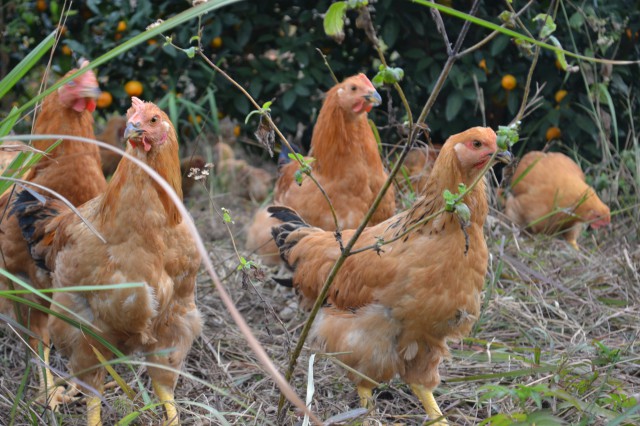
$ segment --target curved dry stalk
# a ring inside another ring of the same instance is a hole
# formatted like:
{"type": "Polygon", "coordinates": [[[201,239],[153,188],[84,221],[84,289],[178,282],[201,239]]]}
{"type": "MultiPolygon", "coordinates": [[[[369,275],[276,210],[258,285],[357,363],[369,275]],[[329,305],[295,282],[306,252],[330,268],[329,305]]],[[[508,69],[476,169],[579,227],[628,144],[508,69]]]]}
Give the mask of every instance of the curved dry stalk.
{"type": "Polygon", "coordinates": [[[144,162],[134,157],[117,147],[106,143],[87,138],[68,135],[27,135],[10,137],[17,140],[42,140],[59,138],[92,144],[109,150],[118,154],[137,165],[155,181],[166,193],[177,208],[193,238],[205,268],[211,279],[223,302],[261,364],[272,378],[283,394],[297,407],[309,416],[315,424],[323,425],[317,416],[311,412],[304,402],[298,396],[290,385],[282,376],[253,334],[251,330],[217,276],[200,235],[189,213],[183,203],[170,186],[159,174],[144,162]]]}
{"type": "MultiPolygon", "coordinates": [[[[291,356],[285,378],[289,381],[297,364],[297,360],[307,339],[312,325],[328,293],[330,287],[346,259],[374,213],[402,165],[417,136],[419,125],[425,121],[454,63],[471,24],[470,20],[466,21],[463,25],[455,45],[449,56],[433,90],[420,115],[416,124],[410,128],[409,139],[396,163],[367,213],[352,237],[347,243],[328,275],[326,280],[310,312],[295,349],[291,356]]],[[[475,14],[479,6],[479,0],[474,0],[470,13],[475,14]]],[[[279,402],[278,410],[281,417],[284,404],[284,395],[282,395],[279,402]]]]}

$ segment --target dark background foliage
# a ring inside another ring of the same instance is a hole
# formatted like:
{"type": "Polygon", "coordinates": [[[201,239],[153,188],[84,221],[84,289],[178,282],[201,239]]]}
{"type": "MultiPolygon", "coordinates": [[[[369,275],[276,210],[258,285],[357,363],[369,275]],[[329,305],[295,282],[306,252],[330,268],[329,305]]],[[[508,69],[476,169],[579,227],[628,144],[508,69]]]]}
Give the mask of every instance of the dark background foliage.
{"type": "MultiPolygon", "coordinates": [[[[332,1],[323,0],[312,4],[305,1],[241,2],[203,17],[203,47],[207,54],[253,95],[261,103],[273,99],[272,115],[285,134],[295,134],[297,123],[312,124],[324,93],[333,83],[318,49],[324,52],[339,79],[361,71],[373,78],[379,62],[364,33],[354,26],[355,13],[350,12],[346,39],[341,45],[324,35],[322,17],[332,1]]],[[[543,147],[548,128],[560,127],[564,147],[573,148],[593,163],[606,155],[603,144],[611,143],[619,155],[625,150],[631,124],[638,126],[639,101],[636,95],[638,66],[606,66],[581,63],[581,72],[567,73],[557,67],[554,53],[542,51],[533,79],[534,84],[544,84],[542,106],[524,121],[522,135],[527,141],[526,150],[543,147]],[[553,97],[558,90],[567,90],[567,96],[559,103],[553,97]]],[[[144,86],[143,98],[174,105],[180,127],[193,125],[195,114],[203,117],[201,125],[215,131],[218,116],[228,115],[242,123],[251,109],[248,101],[221,76],[158,39],[133,49],[98,70],[102,88],[112,94],[115,102],[103,114],[126,111],[129,101],[123,87],[128,80],[139,80],[144,86]]],[[[483,95],[487,125],[494,127],[511,121],[520,104],[531,57],[502,34],[475,52],[461,58],[453,68],[446,85],[428,120],[435,142],[442,142],[448,135],[483,122],[474,78],[483,95]],[[515,90],[507,91],[501,85],[503,75],[513,75],[517,83],[515,90]]],[[[426,7],[406,1],[380,0],[372,2],[374,20],[391,66],[404,68],[405,77],[402,84],[415,115],[419,113],[446,59],[445,47],[426,7]]],[[[66,31],[53,58],[54,69],[62,73],[69,69],[77,57],[95,58],[138,33],[158,18],[167,18],[191,6],[188,1],[91,1],[74,3],[73,14],[66,20],[66,31]],[[117,31],[121,20],[127,25],[125,31],[117,31]]],[[[635,1],[598,2],[565,3],[556,11],[557,36],[565,49],[600,58],[637,61],[639,49],[640,12],[635,1]]],[[[1,19],[4,27],[0,71],[4,76],[30,49],[57,25],[62,4],[57,0],[3,2],[1,19]]],[[[386,104],[374,111],[373,119],[382,129],[384,142],[397,142],[398,134],[390,124],[401,123],[406,115],[396,94],[385,89],[386,104]]],[[[548,0],[534,3],[521,18],[535,36],[539,32],[533,17],[548,10],[548,0]]],[[[11,95],[2,100],[3,110],[35,92],[35,82],[27,80],[11,95]]],[[[178,28],[170,35],[175,43],[186,48],[197,31],[195,23],[178,28]]],[[[484,2],[478,16],[499,24],[497,17],[506,7],[502,2],[484,2]]],[[[452,43],[460,28],[462,20],[444,15],[444,21],[452,43]]],[[[488,29],[473,27],[464,45],[471,46],[488,34],[488,29]]],[[[466,12],[471,1],[439,1],[466,12]]],[[[254,122],[243,129],[251,135],[254,122]]],[[[525,2],[517,1],[513,5],[517,11],[525,2]]]]}

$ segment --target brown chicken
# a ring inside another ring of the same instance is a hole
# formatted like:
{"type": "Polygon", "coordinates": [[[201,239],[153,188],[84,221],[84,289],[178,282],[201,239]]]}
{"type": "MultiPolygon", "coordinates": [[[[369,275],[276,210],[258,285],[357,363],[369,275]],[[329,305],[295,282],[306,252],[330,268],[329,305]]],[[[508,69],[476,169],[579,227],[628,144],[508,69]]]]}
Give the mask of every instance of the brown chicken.
{"type": "Polygon", "coordinates": [[[265,170],[251,165],[243,159],[237,158],[231,146],[223,142],[218,142],[214,148],[216,161],[214,170],[217,181],[221,189],[250,200],[260,202],[267,198],[271,189],[273,181],[272,175],[265,170]]]}
{"type": "MultiPolygon", "coordinates": [[[[310,155],[316,160],[311,163],[312,173],[327,193],[335,210],[341,229],[356,228],[361,222],[387,177],[373,132],[368,123],[367,114],[373,107],[381,103],[381,98],[365,74],[357,74],[330,89],[321,109],[313,132],[310,155]]],[[[335,225],[328,203],[314,183],[306,177],[299,186],[294,177],[300,165],[293,161],[281,167],[274,193],[274,204],[288,206],[296,210],[306,222],[326,230],[335,231],[335,225]]],[[[248,231],[247,248],[263,255],[263,262],[274,264],[278,262],[277,249],[271,240],[270,229],[276,222],[270,218],[265,209],[260,209],[248,231]]],[[[390,188],[368,224],[375,225],[395,214],[395,192],[390,188]]]]}
{"type": "MultiPolygon", "coordinates": [[[[125,148],[123,138],[126,125],[126,118],[119,115],[110,117],[104,128],[102,133],[96,135],[96,139],[98,140],[123,149],[125,148]]],[[[100,148],[100,153],[103,173],[105,177],[111,176],[115,171],[122,156],[112,151],[100,148]]]]}
{"type": "Polygon", "coordinates": [[[595,229],[610,224],[610,210],[598,197],[593,189],[585,181],[585,176],[578,164],[562,153],[546,153],[534,151],[526,154],[519,163],[512,179],[515,183],[506,194],[505,213],[514,223],[535,233],[553,234],[560,233],[571,246],[578,249],[577,239],[580,234],[583,223],[587,223],[595,229]]]}
{"type": "MultiPolygon", "coordinates": [[[[311,330],[311,336],[316,347],[322,352],[333,353],[343,362],[376,382],[385,382],[398,375],[407,383],[422,402],[431,420],[443,417],[431,393],[440,381],[438,367],[442,359],[449,355],[446,339],[461,337],[468,333],[479,314],[481,294],[487,268],[488,252],[482,229],[489,209],[483,179],[463,199],[471,212],[470,224],[465,228],[468,239],[468,248],[459,219],[451,213],[443,213],[405,235],[407,229],[444,207],[443,191],[457,192],[460,182],[470,186],[497,150],[495,133],[489,128],[476,127],[450,137],[437,158],[424,193],[410,209],[364,231],[355,246],[355,250],[376,244],[380,238],[389,243],[379,252],[368,250],[347,258],[331,287],[326,301],[311,330]]],[[[294,269],[292,283],[307,305],[315,301],[333,265],[341,253],[333,233],[308,226],[291,209],[274,205],[268,209],[273,216],[284,223],[272,230],[274,238],[286,263],[294,269]]],[[[362,404],[369,404],[374,383],[354,374],[349,377],[356,383],[362,404]]],[[[354,230],[345,230],[342,237],[345,241],[350,239],[354,230]]],[[[505,159],[508,153],[499,153],[496,158],[505,159]]]]}
{"type": "MultiPolygon", "coordinates": [[[[168,424],[178,425],[178,416],[173,397],[179,371],[195,337],[201,332],[201,317],[194,300],[195,281],[200,259],[195,243],[177,208],[166,192],[146,173],[131,161],[124,159],[120,163],[104,193],[81,206],[80,212],[106,240],[105,244],[75,215],[58,202],[49,200],[44,206],[26,192],[22,193],[12,210],[19,220],[33,256],[51,272],[54,287],[61,288],[78,285],[100,285],[110,283],[144,283],[142,287],[113,290],[55,293],[54,300],[79,315],[95,326],[95,331],[125,354],[142,350],[149,362],[167,367],[148,367],[154,391],[166,409],[168,424]]],[[[168,116],[153,104],[132,97],[132,106],[128,111],[125,137],[128,141],[127,153],[146,163],[166,180],[178,196],[182,198],[177,136],[168,116]]],[[[53,315],[48,321],[54,346],[69,358],[69,368],[79,381],[79,387],[89,395],[87,405],[87,423],[92,426],[101,424],[100,406],[105,372],[91,347],[96,347],[108,360],[112,353],[88,334],[53,315]]],[[[54,305],[54,310],[64,315],[65,311],[54,305]]]]}
{"type": "Polygon", "coordinates": [[[417,195],[423,192],[436,159],[438,155],[439,149],[427,145],[423,145],[412,149],[408,154],[403,164],[405,168],[403,173],[399,173],[396,179],[400,188],[404,190],[409,190],[408,182],[411,184],[411,188],[417,195]]]}
{"type": "MultiPolygon", "coordinates": [[[[27,180],[47,187],[59,193],[77,206],[95,197],[106,189],[106,182],[102,173],[98,146],[69,140],[64,141],[33,167],[26,176],[27,180]]],[[[94,138],[93,118],[92,114],[96,106],[96,98],[100,93],[95,73],[89,71],[51,93],[45,98],[35,123],[34,134],[62,134],[90,138],[94,138]]],[[[49,276],[41,273],[31,257],[15,216],[5,215],[0,221],[0,266],[13,274],[26,279],[35,287],[39,289],[49,288],[51,284],[49,276]]],[[[39,342],[43,343],[45,364],[48,365],[50,340],[47,328],[47,314],[35,309],[23,307],[17,315],[38,338],[29,337],[29,345],[37,351],[39,342]]],[[[61,400],[61,388],[53,388],[53,377],[47,368],[40,376],[40,387],[50,407],[54,409],[61,400]]],[[[6,314],[14,313],[14,304],[5,299],[0,298],[0,311],[6,314]]],[[[33,140],[33,147],[44,152],[56,140],[33,140]]],[[[12,192],[8,191],[0,200],[0,212],[4,211],[11,200],[12,192]]],[[[12,288],[15,284],[0,276],[0,289],[12,288]]],[[[48,308],[49,302],[33,296],[24,296],[28,299],[48,308]]],[[[81,66],[89,65],[86,60],[81,66]]],[[[77,71],[72,69],[67,75],[77,71]]]]}

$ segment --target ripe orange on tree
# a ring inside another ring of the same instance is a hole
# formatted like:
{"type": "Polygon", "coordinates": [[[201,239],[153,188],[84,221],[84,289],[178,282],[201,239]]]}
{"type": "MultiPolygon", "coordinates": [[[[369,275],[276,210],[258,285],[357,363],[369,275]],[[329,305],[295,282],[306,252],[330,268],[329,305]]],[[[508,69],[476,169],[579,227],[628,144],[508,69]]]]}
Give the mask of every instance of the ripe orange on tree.
{"type": "Polygon", "coordinates": [[[237,137],[241,134],[241,127],[239,125],[235,125],[233,130],[234,136],[237,137]]]}
{"type": "Polygon", "coordinates": [[[548,128],[545,136],[547,141],[549,141],[560,138],[562,134],[560,129],[557,127],[553,126],[548,128]]]}
{"type": "Polygon", "coordinates": [[[557,103],[561,103],[561,102],[566,96],[568,92],[566,90],[562,89],[560,90],[559,90],[555,93],[554,98],[555,99],[557,103]]]}
{"type": "Polygon", "coordinates": [[[39,12],[43,12],[47,10],[47,4],[45,0],[38,0],[36,3],[36,8],[39,12]]]}
{"type": "Polygon", "coordinates": [[[124,20],[120,20],[122,21],[119,21],[116,29],[117,32],[124,32],[127,28],[127,24],[124,20]]]}
{"type": "Polygon", "coordinates": [[[219,36],[217,37],[215,37],[211,42],[211,47],[215,49],[219,49],[222,46],[223,42],[222,38],[219,36]]]}
{"type": "Polygon", "coordinates": [[[97,99],[96,104],[98,108],[107,108],[112,104],[113,100],[113,98],[110,92],[104,91],[103,90],[97,99]]]}
{"type": "Polygon", "coordinates": [[[487,66],[486,61],[485,59],[481,59],[478,65],[486,74],[488,74],[488,70],[487,66]]]}
{"type": "Polygon", "coordinates": [[[512,75],[511,74],[507,74],[503,76],[501,81],[501,85],[505,90],[509,91],[513,90],[516,86],[517,82],[516,78],[512,75]]]}
{"type": "Polygon", "coordinates": [[[72,55],[72,51],[70,47],[66,45],[63,45],[61,49],[62,53],[67,56],[71,56],[72,55]]]}
{"type": "Polygon", "coordinates": [[[125,92],[130,96],[140,96],[143,92],[143,86],[141,82],[135,80],[131,80],[126,83],[124,87],[125,92]]]}

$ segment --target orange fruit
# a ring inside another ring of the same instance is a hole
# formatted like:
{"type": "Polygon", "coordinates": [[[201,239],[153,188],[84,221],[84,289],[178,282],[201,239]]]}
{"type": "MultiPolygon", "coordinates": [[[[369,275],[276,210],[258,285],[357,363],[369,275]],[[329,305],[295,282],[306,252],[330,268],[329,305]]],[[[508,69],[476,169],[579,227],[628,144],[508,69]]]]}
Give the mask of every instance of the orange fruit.
{"type": "Polygon", "coordinates": [[[112,94],[106,91],[102,91],[98,98],[97,97],[96,106],[99,108],[107,108],[112,104],[113,100],[112,94]]]}
{"type": "Polygon", "coordinates": [[[562,66],[562,65],[558,59],[556,59],[555,62],[555,66],[558,70],[563,71],[565,71],[562,66]]]}
{"type": "Polygon", "coordinates": [[[193,124],[195,120],[195,122],[199,124],[202,122],[202,118],[200,115],[196,115],[194,120],[194,117],[191,115],[189,115],[188,118],[189,123],[193,124]]]}
{"type": "Polygon", "coordinates": [[[211,47],[215,49],[219,49],[222,46],[223,42],[222,38],[218,36],[219,37],[215,37],[211,42],[211,47]]]}
{"type": "Polygon", "coordinates": [[[149,39],[147,42],[148,45],[155,45],[157,44],[157,40],[153,39],[149,39]]]}
{"type": "Polygon", "coordinates": [[[241,131],[241,127],[238,125],[236,125],[233,130],[234,136],[237,137],[240,135],[241,131]]]}
{"type": "Polygon", "coordinates": [[[120,20],[122,21],[119,21],[116,29],[117,32],[124,32],[127,28],[127,24],[124,20],[120,20]]]}
{"type": "Polygon", "coordinates": [[[126,83],[124,87],[125,92],[130,96],[140,96],[143,92],[143,86],[141,82],[133,80],[131,80],[126,83]]]}
{"type": "Polygon", "coordinates": [[[482,59],[479,63],[478,65],[481,69],[485,71],[485,73],[488,73],[488,69],[487,67],[486,60],[484,59],[482,59]]]}
{"type": "Polygon", "coordinates": [[[502,79],[501,84],[504,90],[510,91],[513,90],[516,86],[517,82],[516,78],[512,75],[511,74],[507,74],[502,77],[502,79]]]}
{"type": "Polygon", "coordinates": [[[562,135],[561,130],[557,127],[554,126],[547,129],[546,134],[546,141],[550,141],[554,139],[560,139],[561,135],[562,135]]]}
{"type": "Polygon", "coordinates": [[[122,38],[122,34],[120,33],[116,33],[114,36],[114,40],[118,41],[119,40],[122,38]]]}
{"type": "Polygon", "coordinates": [[[568,92],[565,90],[558,90],[555,94],[554,96],[555,100],[557,103],[561,103],[562,101],[566,96],[568,92]]]}
{"type": "Polygon", "coordinates": [[[38,0],[36,3],[36,8],[39,12],[43,12],[47,10],[47,4],[45,0],[38,0]]]}
{"type": "Polygon", "coordinates": [[[72,51],[70,47],[66,45],[63,45],[61,49],[62,53],[67,56],[71,56],[72,55],[72,51]]]}

